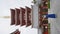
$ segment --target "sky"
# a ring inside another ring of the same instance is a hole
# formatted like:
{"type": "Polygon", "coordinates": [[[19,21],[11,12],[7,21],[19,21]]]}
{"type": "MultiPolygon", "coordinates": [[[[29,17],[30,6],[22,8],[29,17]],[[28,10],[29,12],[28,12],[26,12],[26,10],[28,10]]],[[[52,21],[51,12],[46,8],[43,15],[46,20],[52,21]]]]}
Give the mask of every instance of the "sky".
{"type": "MultiPolygon", "coordinates": [[[[17,29],[19,29],[21,32],[21,34],[37,34],[37,29],[33,28],[30,27],[32,26],[27,27],[23,26],[24,27],[20,27],[20,25],[18,26],[13,25],[13,26],[10,25],[11,21],[11,19],[10,18],[4,19],[6,18],[0,18],[0,34],[9,34],[13,32],[17,29]]],[[[32,7],[30,6],[34,4],[30,3],[33,1],[31,0],[0,0],[0,16],[10,16],[10,10],[11,8],[15,9],[13,8],[18,8],[22,7],[25,8],[25,6],[32,7]]]]}

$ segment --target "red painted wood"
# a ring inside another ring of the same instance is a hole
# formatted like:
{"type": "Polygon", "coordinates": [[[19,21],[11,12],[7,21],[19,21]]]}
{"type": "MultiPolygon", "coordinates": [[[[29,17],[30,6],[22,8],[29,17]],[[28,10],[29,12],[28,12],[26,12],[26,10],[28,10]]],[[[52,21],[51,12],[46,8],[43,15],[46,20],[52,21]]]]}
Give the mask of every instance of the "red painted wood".
{"type": "Polygon", "coordinates": [[[25,9],[21,7],[21,9],[22,21],[21,26],[27,25],[26,24],[25,16],[26,10],[25,9]]]}
{"type": "Polygon", "coordinates": [[[40,25],[39,25],[42,29],[43,33],[42,31],[42,34],[48,34],[48,18],[42,17],[47,14],[48,14],[48,5],[46,3],[49,1],[47,0],[42,0],[42,2],[40,6],[39,7],[40,11],[39,12],[40,16],[39,14],[40,18],[39,16],[40,25]]]}
{"type": "Polygon", "coordinates": [[[16,8],[15,10],[16,14],[15,18],[16,17],[15,21],[17,22],[14,24],[19,25],[20,25],[20,9],[16,8]]]}
{"type": "Polygon", "coordinates": [[[11,25],[14,25],[15,23],[15,9],[10,9],[11,13],[11,25]]]}
{"type": "Polygon", "coordinates": [[[31,8],[27,7],[26,6],[27,14],[27,26],[26,24],[27,27],[31,25],[31,8]]]}
{"type": "Polygon", "coordinates": [[[11,33],[12,34],[20,34],[20,32],[17,28],[17,30],[11,33]]]}
{"type": "Polygon", "coordinates": [[[44,32],[42,33],[44,34],[48,34],[48,31],[44,32]]]}
{"type": "Polygon", "coordinates": [[[46,25],[43,25],[43,34],[48,34],[48,24],[44,24],[46,25]]]}

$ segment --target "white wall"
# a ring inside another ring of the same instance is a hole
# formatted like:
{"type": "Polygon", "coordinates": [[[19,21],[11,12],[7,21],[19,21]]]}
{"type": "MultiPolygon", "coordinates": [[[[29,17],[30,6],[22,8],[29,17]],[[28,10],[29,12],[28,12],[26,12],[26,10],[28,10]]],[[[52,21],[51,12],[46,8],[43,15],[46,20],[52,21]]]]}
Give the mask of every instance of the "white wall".
{"type": "Polygon", "coordinates": [[[60,26],[59,28],[60,24],[60,15],[59,17],[60,13],[60,0],[51,0],[51,8],[49,12],[51,14],[56,14],[57,18],[53,19],[55,18],[49,18],[49,23],[51,23],[51,34],[60,34],[60,26]]]}

